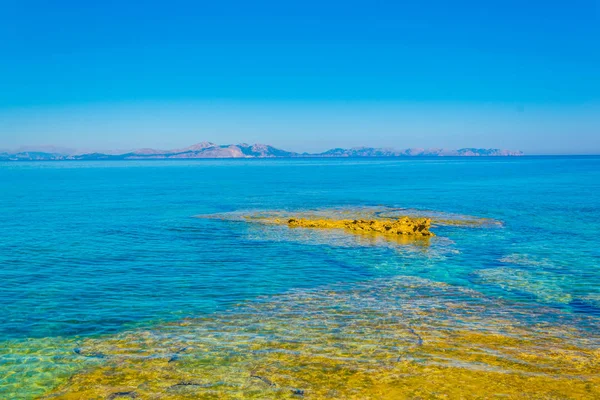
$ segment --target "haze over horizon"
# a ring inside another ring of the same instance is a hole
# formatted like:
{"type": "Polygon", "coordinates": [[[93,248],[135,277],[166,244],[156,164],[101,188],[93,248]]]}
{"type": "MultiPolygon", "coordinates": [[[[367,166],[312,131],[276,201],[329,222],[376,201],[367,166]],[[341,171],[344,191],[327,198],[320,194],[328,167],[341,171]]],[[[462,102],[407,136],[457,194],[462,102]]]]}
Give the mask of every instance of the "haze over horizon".
{"type": "Polygon", "coordinates": [[[521,150],[528,154],[600,154],[600,12],[597,0],[579,0],[569,4],[507,1],[495,2],[458,1],[451,4],[436,0],[425,5],[390,2],[305,2],[290,5],[272,1],[202,3],[187,1],[90,4],[67,0],[52,4],[28,0],[7,2],[0,17],[0,50],[4,56],[0,68],[0,149],[47,145],[95,151],[128,150],[139,148],[174,149],[205,141],[221,144],[263,143],[298,152],[319,152],[335,147],[447,148],[454,149],[467,147],[521,150]]]}

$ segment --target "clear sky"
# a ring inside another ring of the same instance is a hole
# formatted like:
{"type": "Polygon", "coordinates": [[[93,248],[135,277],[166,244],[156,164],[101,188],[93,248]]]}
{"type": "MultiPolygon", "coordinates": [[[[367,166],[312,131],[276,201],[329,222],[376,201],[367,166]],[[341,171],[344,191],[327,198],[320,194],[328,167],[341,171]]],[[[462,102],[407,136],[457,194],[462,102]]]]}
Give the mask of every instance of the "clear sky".
{"type": "Polygon", "coordinates": [[[27,145],[52,145],[98,150],[144,147],[175,148],[206,140],[220,143],[261,142],[296,151],[312,151],[359,145],[393,147],[495,147],[524,150],[528,153],[600,153],[600,0],[404,1],[259,1],[60,1],[0,0],[0,150],[27,145]]]}

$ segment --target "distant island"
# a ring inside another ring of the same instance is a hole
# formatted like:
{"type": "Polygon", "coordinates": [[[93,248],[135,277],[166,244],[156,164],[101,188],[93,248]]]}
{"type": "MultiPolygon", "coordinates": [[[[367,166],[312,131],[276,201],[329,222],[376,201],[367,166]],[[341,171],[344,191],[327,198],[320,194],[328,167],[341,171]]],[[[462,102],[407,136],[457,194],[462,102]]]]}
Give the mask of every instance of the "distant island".
{"type": "Polygon", "coordinates": [[[453,157],[496,156],[522,156],[524,152],[498,149],[464,148],[453,150],[438,148],[429,149],[417,148],[398,150],[386,148],[357,147],[348,149],[336,148],[320,153],[299,153],[279,149],[269,145],[261,144],[250,145],[245,143],[233,145],[219,145],[209,142],[203,142],[182,149],[160,150],[147,148],[121,153],[79,153],[67,149],[45,148],[23,148],[13,152],[0,152],[0,161],[48,161],[71,160],[138,160],[161,159],[195,159],[218,158],[311,158],[376,157],[435,157],[448,156],[453,157]]]}

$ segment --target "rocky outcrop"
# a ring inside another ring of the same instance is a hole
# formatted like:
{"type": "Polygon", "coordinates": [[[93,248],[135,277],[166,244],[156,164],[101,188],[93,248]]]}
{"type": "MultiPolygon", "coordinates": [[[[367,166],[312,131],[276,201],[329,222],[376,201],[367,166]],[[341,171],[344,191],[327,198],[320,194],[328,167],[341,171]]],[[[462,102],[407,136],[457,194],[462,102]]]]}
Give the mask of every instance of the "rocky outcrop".
{"type": "Polygon", "coordinates": [[[419,218],[403,217],[396,220],[351,220],[319,219],[306,219],[302,218],[298,219],[292,218],[286,221],[288,226],[294,228],[298,227],[307,228],[334,229],[343,229],[358,233],[372,233],[388,235],[395,235],[425,237],[435,236],[429,229],[431,225],[431,219],[427,218],[419,218]]]}

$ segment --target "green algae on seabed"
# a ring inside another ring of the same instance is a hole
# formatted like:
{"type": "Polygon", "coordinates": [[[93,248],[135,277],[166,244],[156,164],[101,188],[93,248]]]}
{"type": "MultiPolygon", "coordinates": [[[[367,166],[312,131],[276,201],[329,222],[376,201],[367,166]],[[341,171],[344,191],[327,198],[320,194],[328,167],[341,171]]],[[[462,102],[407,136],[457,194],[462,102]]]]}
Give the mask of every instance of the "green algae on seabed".
{"type": "Polygon", "coordinates": [[[551,272],[535,270],[522,270],[505,267],[478,270],[474,273],[478,282],[482,283],[495,285],[510,292],[518,292],[527,294],[532,296],[543,302],[568,304],[573,300],[572,295],[567,292],[565,288],[561,287],[561,282],[564,286],[564,277],[551,272]]]}
{"type": "Polygon", "coordinates": [[[566,314],[560,311],[493,300],[474,291],[411,277],[398,277],[391,279],[333,286],[315,290],[296,290],[284,295],[267,297],[241,305],[228,312],[197,319],[189,319],[148,329],[140,329],[104,338],[88,339],[81,343],[81,350],[89,354],[104,354],[101,364],[74,375],[45,398],[68,399],[142,398],[147,399],[197,399],[296,398],[319,399],[485,398],[497,396],[508,398],[600,398],[600,331],[597,319],[566,314]]]}
{"type": "Polygon", "coordinates": [[[62,382],[66,381],[69,377],[87,367],[93,366],[98,363],[98,359],[80,354],[76,351],[78,341],[74,338],[46,337],[44,338],[34,338],[9,340],[0,342],[1,349],[0,356],[0,399],[28,399],[37,398],[47,392],[51,388],[62,382]]]}

